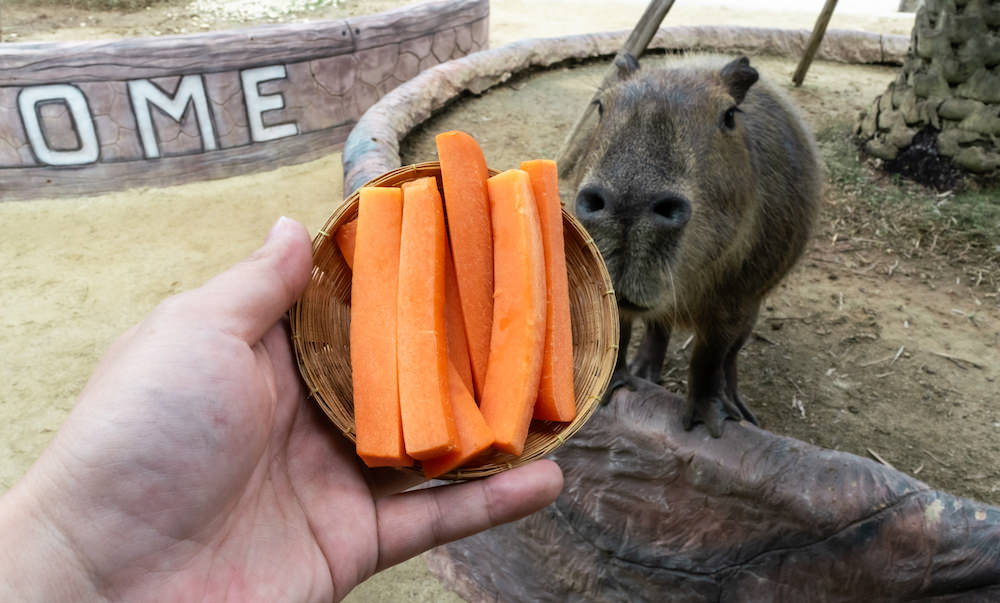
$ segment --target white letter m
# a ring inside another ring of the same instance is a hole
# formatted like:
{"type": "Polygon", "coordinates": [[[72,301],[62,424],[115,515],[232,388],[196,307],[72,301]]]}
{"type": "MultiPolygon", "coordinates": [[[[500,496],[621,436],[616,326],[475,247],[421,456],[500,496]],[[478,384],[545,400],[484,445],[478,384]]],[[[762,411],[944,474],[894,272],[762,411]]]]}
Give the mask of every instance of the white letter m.
{"type": "Polygon", "coordinates": [[[157,138],[149,106],[154,105],[176,121],[180,122],[190,105],[193,104],[204,151],[215,150],[217,146],[202,78],[198,75],[182,76],[172,97],[147,79],[133,80],[128,81],[128,88],[141,142],[147,158],[159,158],[160,154],[157,138]]]}

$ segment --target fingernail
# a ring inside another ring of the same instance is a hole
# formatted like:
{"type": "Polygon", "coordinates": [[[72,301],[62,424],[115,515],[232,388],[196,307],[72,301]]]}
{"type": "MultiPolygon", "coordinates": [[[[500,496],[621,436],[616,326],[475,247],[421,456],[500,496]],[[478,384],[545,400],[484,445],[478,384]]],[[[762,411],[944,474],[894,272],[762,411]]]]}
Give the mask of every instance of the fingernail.
{"type": "Polygon", "coordinates": [[[285,216],[281,216],[272,226],[265,240],[265,244],[269,242],[282,231],[286,230],[292,221],[285,216]]]}

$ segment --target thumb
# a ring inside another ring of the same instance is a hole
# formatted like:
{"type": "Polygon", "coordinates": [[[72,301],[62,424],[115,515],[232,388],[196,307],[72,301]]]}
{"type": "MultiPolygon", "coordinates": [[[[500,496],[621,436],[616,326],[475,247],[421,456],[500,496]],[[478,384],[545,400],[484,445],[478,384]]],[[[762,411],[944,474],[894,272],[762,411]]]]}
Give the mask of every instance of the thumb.
{"type": "Polygon", "coordinates": [[[305,228],[293,219],[281,216],[272,227],[264,244],[245,260],[213,278],[201,287],[185,294],[185,303],[190,303],[201,320],[207,321],[215,327],[233,333],[251,345],[257,342],[263,335],[299,297],[308,283],[312,268],[311,242],[305,228]]]}

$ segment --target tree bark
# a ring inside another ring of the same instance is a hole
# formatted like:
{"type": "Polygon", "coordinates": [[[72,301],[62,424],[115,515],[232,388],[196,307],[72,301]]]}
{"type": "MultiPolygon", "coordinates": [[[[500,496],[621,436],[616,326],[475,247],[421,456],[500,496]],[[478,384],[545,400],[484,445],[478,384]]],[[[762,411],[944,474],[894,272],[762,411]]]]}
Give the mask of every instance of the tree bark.
{"type": "Polygon", "coordinates": [[[623,389],[553,456],[565,472],[565,490],[553,505],[526,519],[435,549],[428,558],[431,569],[469,601],[902,601],[917,600],[983,602],[1000,600],[1000,509],[933,490],[917,480],[868,459],[816,447],[745,424],[727,421],[723,438],[710,438],[702,425],[685,432],[680,420],[682,399],[650,383],[633,392],[623,389]]]}

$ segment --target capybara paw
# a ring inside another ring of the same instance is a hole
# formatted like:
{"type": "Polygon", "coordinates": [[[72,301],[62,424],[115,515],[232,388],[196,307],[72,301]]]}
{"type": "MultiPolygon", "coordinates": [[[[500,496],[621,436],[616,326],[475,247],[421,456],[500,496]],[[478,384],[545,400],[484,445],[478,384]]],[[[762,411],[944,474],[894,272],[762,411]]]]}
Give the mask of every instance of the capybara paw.
{"type": "Polygon", "coordinates": [[[683,418],[683,423],[685,430],[691,430],[697,423],[703,423],[710,435],[714,438],[721,437],[726,419],[742,420],[744,418],[740,410],[737,406],[722,395],[695,400],[688,399],[683,418]]]}
{"type": "Polygon", "coordinates": [[[745,403],[737,391],[733,396],[733,401],[739,412],[742,419],[759,427],[759,422],[754,414],[745,403]]]}
{"type": "Polygon", "coordinates": [[[758,420],[752,411],[751,411],[745,405],[740,407],[741,413],[743,420],[744,420],[758,427],[760,424],[758,420]]]}
{"type": "Polygon", "coordinates": [[[608,404],[616,390],[623,387],[630,391],[636,391],[637,387],[636,378],[623,369],[616,369],[613,373],[609,384],[605,391],[601,401],[602,406],[608,404]]]}

